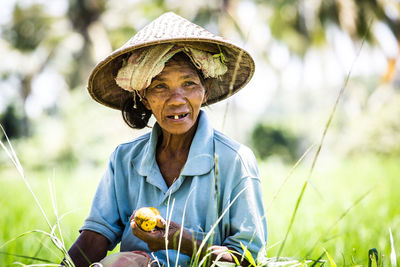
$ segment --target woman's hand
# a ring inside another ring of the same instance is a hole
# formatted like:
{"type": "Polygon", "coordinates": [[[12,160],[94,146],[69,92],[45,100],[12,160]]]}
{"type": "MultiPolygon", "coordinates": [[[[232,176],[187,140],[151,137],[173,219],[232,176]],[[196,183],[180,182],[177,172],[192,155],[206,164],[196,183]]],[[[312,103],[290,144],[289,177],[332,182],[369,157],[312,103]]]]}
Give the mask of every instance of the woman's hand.
{"type": "Polygon", "coordinates": [[[134,235],[146,242],[150,250],[153,251],[163,250],[167,248],[170,249],[178,249],[178,247],[181,230],[183,230],[182,235],[182,239],[181,243],[184,244],[195,242],[189,232],[183,228],[178,224],[172,221],[167,225],[169,226],[168,231],[166,230],[167,224],[164,219],[160,219],[161,224],[151,231],[147,232],[143,230],[136,224],[134,220],[131,220],[131,227],[134,235]],[[168,235],[166,238],[166,234],[168,235]]]}
{"type": "MultiPolygon", "coordinates": [[[[180,234],[182,229],[182,235],[180,251],[190,257],[198,252],[201,244],[201,241],[194,239],[191,234],[177,223],[171,221],[168,226],[170,226],[166,232],[167,222],[161,218],[162,226],[158,225],[156,228],[149,232],[142,230],[132,219],[134,217],[134,213],[131,218],[131,226],[134,235],[146,242],[150,250],[153,251],[163,250],[167,248],[177,250],[180,238],[180,234]],[[166,243],[166,233],[168,234],[166,243]]],[[[219,258],[219,261],[234,262],[234,260],[229,250],[235,250],[224,246],[216,246],[218,245],[211,246],[205,245],[200,254],[200,259],[204,257],[209,252],[211,252],[211,262],[219,258]]],[[[245,260],[240,263],[244,266],[248,266],[248,264],[245,260]]]]}

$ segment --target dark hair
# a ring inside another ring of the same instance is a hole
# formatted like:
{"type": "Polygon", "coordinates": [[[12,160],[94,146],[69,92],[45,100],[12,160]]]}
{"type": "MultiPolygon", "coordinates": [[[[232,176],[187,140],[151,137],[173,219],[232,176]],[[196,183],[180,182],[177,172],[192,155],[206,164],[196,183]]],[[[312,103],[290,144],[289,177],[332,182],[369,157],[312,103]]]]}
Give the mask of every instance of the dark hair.
{"type": "MultiPolygon", "coordinates": [[[[123,102],[121,110],[122,112],[122,116],[126,124],[130,127],[134,129],[141,129],[147,126],[149,120],[152,114],[151,110],[147,109],[142,102],[140,97],[136,91],[133,93],[137,95],[132,95],[123,102]]],[[[183,52],[176,53],[171,59],[178,60],[184,60],[188,62],[196,71],[200,79],[202,85],[206,88],[206,84],[204,76],[201,70],[200,70],[194,65],[189,57],[183,52]]]]}
{"type": "Polygon", "coordinates": [[[148,110],[140,100],[139,96],[138,96],[137,92],[135,92],[136,96],[135,97],[136,101],[135,101],[133,96],[130,97],[125,100],[122,106],[122,116],[126,124],[130,127],[134,129],[142,129],[147,126],[149,120],[152,114],[151,110],[148,110]]]}

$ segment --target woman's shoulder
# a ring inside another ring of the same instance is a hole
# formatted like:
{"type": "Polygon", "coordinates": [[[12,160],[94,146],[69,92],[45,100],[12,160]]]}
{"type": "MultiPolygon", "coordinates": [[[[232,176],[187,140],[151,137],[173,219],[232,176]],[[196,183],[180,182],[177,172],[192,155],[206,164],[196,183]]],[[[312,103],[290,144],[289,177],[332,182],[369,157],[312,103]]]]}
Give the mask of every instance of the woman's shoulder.
{"type": "Polygon", "coordinates": [[[218,157],[218,161],[223,165],[230,166],[230,168],[239,168],[246,172],[250,175],[257,175],[257,164],[256,159],[252,150],[247,146],[238,142],[224,134],[214,129],[215,153],[218,157]]]}
{"type": "Polygon", "coordinates": [[[119,144],[115,149],[114,154],[129,154],[136,153],[142,149],[149,141],[150,137],[150,133],[146,133],[146,134],[140,136],[130,141],[123,143],[119,144]]]}
{"type": "Polygon", "coordinates": [[[254,158],[254,154],[251,149],[247,146],[243,144],[242,144],[217,130],[214,130],[214,136],[216,153],[233,154],[231,155],[236,157],[236,156],[248,158],[249,157],[253,159],[254,158]]]}

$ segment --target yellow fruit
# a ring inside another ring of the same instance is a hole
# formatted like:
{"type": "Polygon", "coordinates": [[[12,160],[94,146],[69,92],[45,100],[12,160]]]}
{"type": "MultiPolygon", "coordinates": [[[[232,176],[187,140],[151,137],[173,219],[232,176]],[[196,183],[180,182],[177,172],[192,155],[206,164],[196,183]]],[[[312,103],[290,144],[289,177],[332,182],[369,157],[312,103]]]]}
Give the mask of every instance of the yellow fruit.
{"type": "Polygon", "coordinates": [[[136,210],[134,218],[133,218],[136,224],[143,230],[148,232],[154,229],[157,225],[159,216],[161,216],[160,212],[155,208],[153,207],[144,207],[137,210],[136,210]]]}

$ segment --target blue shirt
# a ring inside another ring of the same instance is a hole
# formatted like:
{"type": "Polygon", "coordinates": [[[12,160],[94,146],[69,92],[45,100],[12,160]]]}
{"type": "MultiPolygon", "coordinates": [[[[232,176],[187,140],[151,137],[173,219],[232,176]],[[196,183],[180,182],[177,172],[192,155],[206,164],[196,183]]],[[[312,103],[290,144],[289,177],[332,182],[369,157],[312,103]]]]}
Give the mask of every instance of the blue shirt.
{"type": "MultiPolygon", "coordinates": [[[[219,217],[223,216],[209,241],[213,244],[226,246],[242,252],[241,243],[246,246],[255,258],[262,247],[266,244],[267,236],[266,220],[264,214],[259,176],[256,161],[254,155],[250,149],[230,139],[221,133],[213,129],[204,111],[200,111],[198,127],[191,145],[187,161],[180,175],[174,183],[168,188],[160,172],[155,156],[157,141],[161,133],[161,127],[156,123],[151,132],[140,137],[131,142],[119,145],[111,156],[107,169],[101,180],[94,198],[90,213],[81,230],[90,230],[101,234],[111,241],[110,249],[114,248],[121,241],[121,251],[141,250],[150,253],[146,243],[134,236],[130,227],[129,218],[135,209],[152,206],[158,209],[162,216],[182,225],[198,240],[202,240],[211,229],[219,217]]],[[[153,256],[158,258],[159,262],[166,265],[166,252],[170,260],[170,265],[175,266],[177,254],[176,250],[154,252],[153,256]]],[[[179,265],[188,266],[190,262],[190,257],[179,253],[179,265]]]]}

